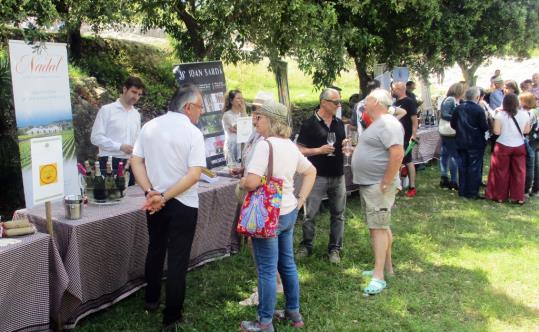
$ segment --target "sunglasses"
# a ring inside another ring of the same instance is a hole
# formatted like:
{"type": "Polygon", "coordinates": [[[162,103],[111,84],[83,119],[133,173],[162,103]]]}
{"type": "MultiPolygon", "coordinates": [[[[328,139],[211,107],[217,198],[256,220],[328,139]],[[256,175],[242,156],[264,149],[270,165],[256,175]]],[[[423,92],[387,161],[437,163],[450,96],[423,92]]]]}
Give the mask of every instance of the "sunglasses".
{"type": "Polygon", "coordinates": [[[258,121],[264,117],[263,115],[256,114],[255,116],[254,114],[254,120],[255,118],[257,122],[258,121]]]}
{"type": "Polygon", "coordinates": [[[335,100],[323,99],[326,101],[331,103],[336,106],[339,106],[337,105],[341,104],[341,100],[335,100]]]}

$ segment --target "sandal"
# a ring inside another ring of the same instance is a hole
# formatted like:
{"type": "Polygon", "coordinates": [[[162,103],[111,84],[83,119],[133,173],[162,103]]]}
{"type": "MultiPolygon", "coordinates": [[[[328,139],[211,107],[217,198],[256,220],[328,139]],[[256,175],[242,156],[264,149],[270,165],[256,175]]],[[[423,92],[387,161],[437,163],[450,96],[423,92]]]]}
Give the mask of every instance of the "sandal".
{"type": "Polygon", "coordinates": [[[373,278],[368,285],[364,290],[364,294],[369,295],[375,295],[380,293],[385,289],[387,285],[385,281],[373,278]]]}

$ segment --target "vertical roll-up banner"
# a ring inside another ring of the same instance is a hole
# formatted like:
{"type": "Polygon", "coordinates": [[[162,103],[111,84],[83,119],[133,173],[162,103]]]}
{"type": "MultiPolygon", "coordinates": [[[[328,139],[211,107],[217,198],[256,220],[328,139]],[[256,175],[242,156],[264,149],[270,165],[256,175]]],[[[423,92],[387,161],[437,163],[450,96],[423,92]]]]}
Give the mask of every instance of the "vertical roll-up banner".
{"type": "Polygon", "coordinates": [[[200,117],[198,125],[204,136],[207,165],[209,169],[219,166],[225,165],[224,150],[224,133],[222,125],[222,110],[224,106],[224,95],[226,92],[226,85],[222,62],[220,61],[213,61],[211,62],[201,62],[180,64],[174,67],[173,71],[176,79],[179,84],[184,84],[188,83],[196,85],[202,93],[205,111],[200,117]]]}
{"type": "Polygon", "coordinates": [[[66,44],[60,43],[42,43],[33,45],[20,41],[9,40],[9,49],[14,103],[18,130],[18,138],[26,207],[31,207],[35,204],[61,198],[64,194],[80,194],[79,178],[77,173],[75,145],[68,71],[68,62],[66,44]],[[58,144],[61,140],[61,153],[53,152],[59,149],[58,144]],[[32,145],[36,151],[31,151],[32,145]]]}

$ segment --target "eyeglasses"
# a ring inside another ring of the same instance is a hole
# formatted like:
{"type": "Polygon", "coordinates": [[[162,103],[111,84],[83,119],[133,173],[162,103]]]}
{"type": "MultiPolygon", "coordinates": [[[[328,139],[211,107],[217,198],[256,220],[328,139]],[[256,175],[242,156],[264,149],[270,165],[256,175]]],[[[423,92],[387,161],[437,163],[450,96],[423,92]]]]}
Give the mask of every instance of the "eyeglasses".
{"type": "Polygon", "coordinates": [[[341,100],[335,100],[323,99],[326,101],[331,103],[336,106],[339,106],[337,105],[341,104],[341,100]]]}
{"type": "Polygon", "coordinates": [[[190,103],[191,105],[196,106],[201,110],[205,109],[204,108],[203,104],[200,104],[190,103]]]}

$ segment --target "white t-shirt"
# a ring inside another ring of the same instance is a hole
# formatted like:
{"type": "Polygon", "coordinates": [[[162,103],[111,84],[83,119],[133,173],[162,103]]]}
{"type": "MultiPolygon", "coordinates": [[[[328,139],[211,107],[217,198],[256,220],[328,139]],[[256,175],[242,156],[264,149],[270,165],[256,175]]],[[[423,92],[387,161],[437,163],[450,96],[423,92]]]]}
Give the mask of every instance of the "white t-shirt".
{"type": "MultiPolygon", "coordinates": [[[[496,142],[504,145],[510,147],[516,147],[520,146],[524,144],[524,140],[522,136],[510,115],[504,111],[498,111],[494,118],[500,122],[501,126],[501,133],[496,142]]],[[[515,116],[515,120],[516,119],[520,127],[523,132],[526,125],[530,120],[530,118],[526,111],[519,110],[515,116]]]]}
{"type": "MultiPolygon", "coordinates": [[[[297,200],[294,194],[294,177],[295,173],[303,174],[312,166],[311,162],[301,153],[296,145],[289,139],[275,137],[271,137],[267,139],[271,142],[273,150],[273,176],[278,178],[283,179],[283,191],[280,215],[285,215],[293,211],[297,206],[297,200]]],[[[247,167],[247,172],[261,176],[265,175],[267,170],[269,154],[269,144],[264,140],[260,140],[256,145],[252,158],[247,167]]]]}
{"type": "MultiPolygon", "coordinates": [[[[191,123],[186,115],[174,112],[169,112],[148,122],[142,127],[139,137],[135,143],[133,154],[144,159],[148,177],[154,189],[160,192],[164,192],[186,175],[190,167],[206,167],[205,148],[203,136],[199,129],[191,123]]],[[[198,208],[198,194],[197,190],[198,184],[196,184],[174,198],[190,207],[198,208]]]]}

